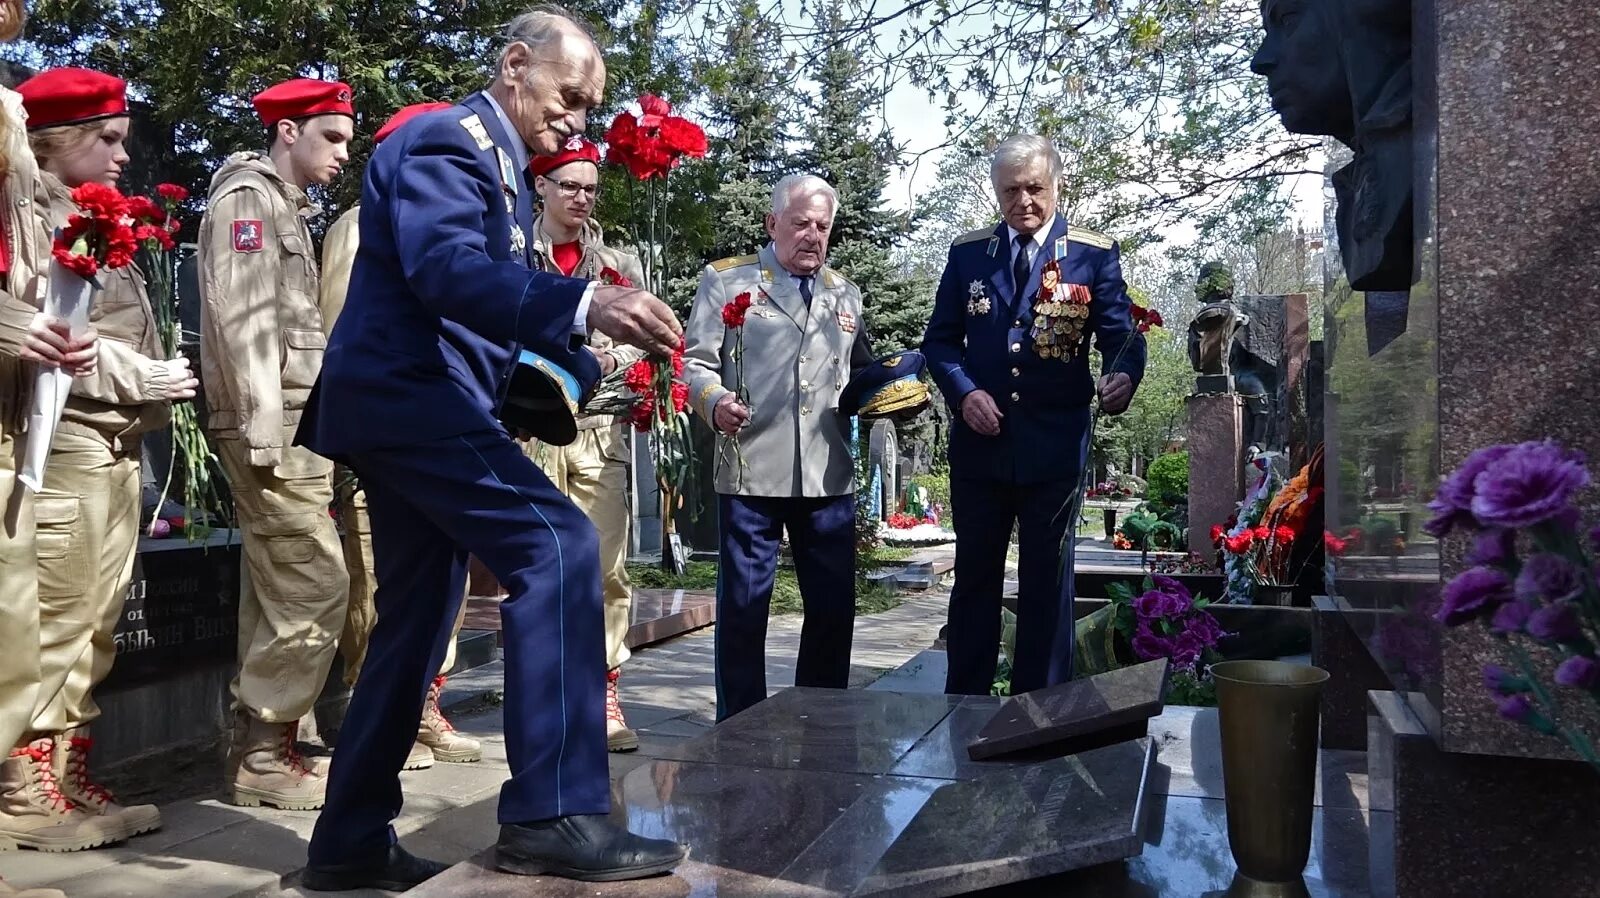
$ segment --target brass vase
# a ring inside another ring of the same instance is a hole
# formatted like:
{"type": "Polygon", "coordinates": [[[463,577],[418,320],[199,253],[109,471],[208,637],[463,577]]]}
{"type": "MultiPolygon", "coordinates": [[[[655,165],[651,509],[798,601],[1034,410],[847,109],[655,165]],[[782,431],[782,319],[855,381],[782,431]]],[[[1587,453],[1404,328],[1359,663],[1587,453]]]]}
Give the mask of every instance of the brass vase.
{"type": "Polygon", "coordinates": [[[1229,896],[1295,896],[1307,894],[1301,877],[1310,853],[1318,740],[1320,695],[1329,673],[1314,666],[1274,661],[1228,661],[1211,667],[1217,690],[1229,845],[1239,871],[1229,896]]]}

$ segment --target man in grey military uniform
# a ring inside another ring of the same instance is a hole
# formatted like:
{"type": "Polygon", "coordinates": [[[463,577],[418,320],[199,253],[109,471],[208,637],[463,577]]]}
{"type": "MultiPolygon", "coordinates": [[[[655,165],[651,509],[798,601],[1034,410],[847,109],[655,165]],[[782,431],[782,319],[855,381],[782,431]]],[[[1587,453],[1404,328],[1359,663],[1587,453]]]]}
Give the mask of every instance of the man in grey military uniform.
{"type": "Polygon", "coordinates": [[[858,288],[825,263],[829,235],[838,204],[834,189],[815,175],[791,175],[778,182],[765,224],[772,241],[757,254],[716,261],[704,270],[686,328],[685,372],[692,409],[719,432],[715,484],[719,497],[720,554],[715,661],[719,721],[766,698],[764,640],[781,536],[787,529],[805,609],[795,680],[797,686],[844,688],[847,684],[855,600],[854,493],[849,419],[838,411],[838,397],[853,371],[872,361],[858,288]],[[737,336],[724,317],[724,308],[746,294],[750,303],[742,325],[744,369],[743,399],[733,358],[737,336]]]}

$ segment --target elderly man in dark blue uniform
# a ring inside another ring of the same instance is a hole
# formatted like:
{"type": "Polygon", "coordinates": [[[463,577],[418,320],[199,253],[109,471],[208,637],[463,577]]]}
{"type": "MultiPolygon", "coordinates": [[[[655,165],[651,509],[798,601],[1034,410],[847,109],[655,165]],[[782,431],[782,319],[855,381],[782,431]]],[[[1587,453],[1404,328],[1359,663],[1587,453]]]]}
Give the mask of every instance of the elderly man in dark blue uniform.
{"type": "Polygon", "coordinates": [[[1074,631],[1071,543],[1061,552],[1088,449],[1092,401],[1098,392],[1103,413],[1125,412],[1145,366],[1145,346],[1132,321],[1116,243],[1102,234],[1070,226],[1056,208],[1062,159],[1047,139],[1026,134],[1006,140],[995,150],[990,173],[1004,221],[962,236],[951,247],[922,348],[934,378],[956,415],[949,444],[952,507],[957,528],[956,580],[949,607],[947,693],[989,694],[995,674],[1001,623],[1000,604],[1008,545],[1015,524],[1020,543],[1017,637],[1011,684],[1013,695],[1070,680],[1074,631]],[[1089,371],[1090,338],[1105,359],[1098,383],[1089,371]]]}
{"type": "Polygon", "coordinates": [[[360,213],[360,241],[347,298],[299,432],[299,442],[354,469],[367,492],[377,571],[377,621],[334,757],[324,809],[313,834],[304,884],[315,890],[408,888],[442,869],[399,848],[390,824],[403,803],[399,779],[431,679],[440,665],[463,592],[468,553],[479,557],[510,592],[502,607],[506,662],[505,728],[511,775],[500,794],[497,866],[506,872],[616,881],[667,871],[684,858],[682,845],[638,837],[609,822],[610,795],[602,687],[605,672],[597,538],[593,527],[520,450],[499,420],[518,360],[528,351],[592,384],[600,369],[583,341],[590,328],[656,353],[671,352],[682,332],[671,311],[647,292],[540,273],[528,267],[533,208],[526,175],[530,154],[552,155],[584,128],[587,111],[601,101],[606,70],[594,42],[581,27],[560,14],[533,11],[512,21],[492,86],[458,106],[415,118],[379,146],[366,171],[360,213]]]}

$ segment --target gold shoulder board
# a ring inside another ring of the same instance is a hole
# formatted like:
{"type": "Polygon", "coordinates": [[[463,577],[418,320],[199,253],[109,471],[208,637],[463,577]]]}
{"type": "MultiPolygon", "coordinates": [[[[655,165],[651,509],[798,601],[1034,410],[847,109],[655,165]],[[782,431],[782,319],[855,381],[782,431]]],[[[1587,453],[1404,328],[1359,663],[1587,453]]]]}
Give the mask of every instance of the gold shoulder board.
{"type": "Polygon", "coordinates": [[[823,280],[824,286],[830,289],[834,289],[843,286],[854,286],[852,282],[835,269],[825,267],[823,271],[823,280]]]}
{"type": "Polygon", "coordinates": [[[1067,236],[1069,240],[1104,249],[1112,249],[1116,242],[1107,235],[1087,229],[1069,226],[1067,236]]]}
{"type": "Polygon", "coordinates": [[[719,273],[738,267],[755,264],[758,260],[758,255],[750,255],[724,258],[711,263],[711,268],[719,273]]]}
{"type": "Polygon", "coordinates": [[[994,227],[988,227],[970,231],[962,235],[953,241],[952,245],[959,245],[986,240],[994,235],[994,227]]]}

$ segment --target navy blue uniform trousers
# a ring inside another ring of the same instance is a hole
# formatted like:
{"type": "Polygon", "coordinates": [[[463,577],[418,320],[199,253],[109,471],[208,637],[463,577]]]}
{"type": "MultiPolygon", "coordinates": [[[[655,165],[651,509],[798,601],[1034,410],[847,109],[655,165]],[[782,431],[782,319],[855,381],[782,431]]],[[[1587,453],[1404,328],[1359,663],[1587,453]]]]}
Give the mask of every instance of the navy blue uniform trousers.
{"type": "Polygon", "coordinates": [[[748,497],[723,494],[719,496],[720,558],[717,589],[717,622],[715,632],[715,678],[719,721],[766,699],[765,639],[782,533],[787,528],[805,612],[795,674],[795,686],[847,688],[855,608],[855,496],[807,498],[748,497]]]}
{"type": "Polygon", "coordinates": [[[444,656],[464,588],[468,553],[477,556],[510,594],[501,605],[505,662],[505,732],[511,777],[501,790],[498,813],[501,823],[526,822],[568,815],[608,813],[610,804],[603,693],[605,670],[598,545],[595,528],[502,431],[485,431],[409,445],[354,453],[348,462],[363,483],[369,504],[377,580],[376,620],[362,673],[353,692],[331,768],[325,807],[315,827],[309,851],[312,864],[350,863],[383,856],[396,838],[390,824],[402,808],[399,772],[412,745],[428,687],[444,656]]]}
{"type": "Polygon", "coordinates": [[[1066,507],[1078,487],[1076,478],[1024,484],[952,477],[950,501],[956,517],[955,583],[950,599],[947,638],[947,694],[989,695],[996,672],[1001,628],[1001,599],[1008,548],[1015,523],[1019,535],[1018,610],[1011,687],[1012,695],[1071,680],[1074,639],[1073,545],[1069,542],[1063,560],[1059,546],[1075,510],[1066,507]]]}

